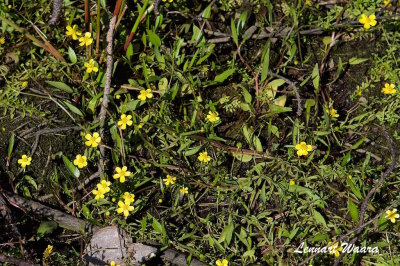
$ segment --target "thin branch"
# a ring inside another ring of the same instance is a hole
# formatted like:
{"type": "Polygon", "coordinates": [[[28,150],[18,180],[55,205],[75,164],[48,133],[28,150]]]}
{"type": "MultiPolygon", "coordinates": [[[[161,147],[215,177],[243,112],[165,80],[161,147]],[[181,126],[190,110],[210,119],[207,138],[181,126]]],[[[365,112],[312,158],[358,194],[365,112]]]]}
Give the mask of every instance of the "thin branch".
{"type": "Polygon", "coordinates": [[[49,21],[49,25],[52,27],[55,27],[57,22],[58,21],[61,14],[61,13],[63,2],[62,0],[53,0],[53,4],[52,17],[49,21]]]}

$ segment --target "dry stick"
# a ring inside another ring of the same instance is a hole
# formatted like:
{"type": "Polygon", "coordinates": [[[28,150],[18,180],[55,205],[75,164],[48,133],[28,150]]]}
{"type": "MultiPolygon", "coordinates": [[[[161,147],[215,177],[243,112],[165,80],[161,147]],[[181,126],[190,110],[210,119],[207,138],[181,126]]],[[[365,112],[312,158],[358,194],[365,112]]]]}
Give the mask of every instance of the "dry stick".
{"type": "Polygon", "coordinates": [[[302,108],[300,95],[297,88],[295,83],[292,81],[280,75],[273,73],[271,71],[269,72],[271,76],[282,79],[283,80],[291,86],[295,94],[297,101],[297,116],[301,116],[302,112],[302,108]]]}
{"type": "Polygon", "coordinates": [[[81,127],[77,126],[72,126],[70,127],[56,128],[50,129],[46,129],[40,130],[36,132],[36,136],[35,141],[32,147],[31,156],[34,154],[38,146],[39,140],[41,135],[46,134],[64,132],[62,131],[77,130],[81,130],[81,127]]]}
{"type": "Polygon", "coordinates": [[[61,13],[63,2],[62,0],[53,0],[53,4],[52,17],[49,21],[49,25],[52,27],[55,27],[57,22],[58,21],[61,14],[61,13]]]}
{"type": "MultiPolygon", "coordinates": [[[[107,51],[106,64],[106,77],[103,96],[103,100],[101,108],[99,115],[100,125],[100,135],[103,140],[104,138],[104,130],[105,124],[108,105],[109,101],[108,96],[110,92],[113,67],[113,35],[119,9],[121,4],[121,0],[118,0],[116,4],[113,16],[109,23],[109,27],[106,38],[107,44],[106,53],[107,51]]],[[[104,162],[105,150],[103,146],[100,146],[100,156],[98,166],[98,170],[102,175],[104,171],[104,162]]]]}
{"type": "Polygon", "coordinates": [[[85,7],[84,5],[85,13],[85,31],[88,32],[89,32],[89,0],[85,0],[85,7]]]}
{"type": "MultiPolygon", "coordinates": [[[[382,130],[385,137],[388,143],[390,152],[392,157],[392,161],[391,165],[387,169],[379,180],[375,185],[368,193],[363,201],[361,205],[361,210],[359,218],[359,222],[361,226],[362,225],[364,220],[364,216],[366,211],[366,207],[369,200],[384,181],[393,171],[396,166],[397,162],[396,154],[394,150],[392,141],[384,125],[382,125],[382,130]]],[[[358,239],[362,230],[360,229],[355,231],[356,236],[348,243],[351,244],[355,244],[355,243],[358,239]]],[[[346,253],[341,253],[337,260],[335,261],[334,266],[338,266],[341,261],[345,254],[346,253]]]]}

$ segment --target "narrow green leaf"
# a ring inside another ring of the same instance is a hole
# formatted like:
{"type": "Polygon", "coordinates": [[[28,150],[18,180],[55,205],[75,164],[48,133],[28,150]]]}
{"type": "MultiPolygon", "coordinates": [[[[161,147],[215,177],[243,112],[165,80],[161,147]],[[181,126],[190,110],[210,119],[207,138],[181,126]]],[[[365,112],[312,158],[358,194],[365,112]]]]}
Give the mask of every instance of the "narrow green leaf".
{"type": "Polygon", "coordinates": [[[66,84],[62,82],[54,81],[47,81],[45,82],[52,86],[59,89],[71,94],[74,92],[72,88],[66,84]]]}
{"type": "Polygon", "coordinates": [[[157,34],[150,30],[147,30],[148,35],[149,39],[149,40],[154,46],[159,47],[161,44],[161,40],[157,34]]]}
{"type": "Polygon", "coordinates": [[[13,148],[15,139],[15,136],[14,131],[11,136],[9,141],[8,152],[8,156],[10,159],[12,152],[13,148]]]}
{"type": "Polygon", "coordinates": [[[236,45],[237,47],[238,45],[238,35],[237,33],[235,24],[233,18],[231,18],[231,27],[232,37],[236,45]]]}
{"type": "Polygon", "coordinates": [[[77,57],[75,51],[70,47],[69,46],[68,51],[69,58],[73,65],[74,64],[77,62],[77,57]]]}
{"type": "Polygon", "coordinates": [[[80,172],[77,167],[75,167],[72,163],[67,157],[63,155],[62,157],[63,159],[64,164],[66,167],[69,173],[74,177],[78,178],[80,176],[80,172]]]}
{"type": "Polygon", "coordinates": [[[234,67],[233,69],[229,69],[220,74],[215,77],[214,81],[222,83],[224,81],[235,72],[235,71],[234,67]]]}
{"type": "Polygon", "coordinates": [[[354,222],[358,223],[359,219],[359,213],[356,205],[349,199],[348,202],[348,207],[351,217],[352,218],[354,222]]]}

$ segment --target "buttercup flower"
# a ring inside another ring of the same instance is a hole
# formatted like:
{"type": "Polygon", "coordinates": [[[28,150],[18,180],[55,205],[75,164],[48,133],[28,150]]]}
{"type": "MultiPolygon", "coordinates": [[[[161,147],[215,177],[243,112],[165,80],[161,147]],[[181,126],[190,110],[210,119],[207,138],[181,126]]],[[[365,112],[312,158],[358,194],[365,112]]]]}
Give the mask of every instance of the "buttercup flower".
{"type": "Polygon", "coordinates": [[[128,170],[127,172],[127,167],[125,166],[121,167],[123,168],[118,167],[117,166],[115,170],[116,174],[114,174],[113,178],[115,179],[119,179],[121,183],[124,183],[125,181],[125,177],[131,176],[129,175],[131,174],[128,170]]]}
{"type": "Polygon", "coordinates": [[[385,94],[395,94],[396,92],[395,85],[393,84],[385,83],[385,85],[382,89],[381,92],[385,94]]]}
{"type": "Polygon", "coordinates": [[[339,117],[339,114],[337,114],[337,110],[333,108],[329,108],[331,109],[327,110],[331,117],[335,118],[339,117]]]}
{"type": "Polygon", "coordinates": [[[216,265],[219,266],[228,266],[228,262],[229,263],[227,259],[223,259],[223,260],[218,259],[216,262],[216,265]]]}
{"type": "Polygon", "coordinates": [[[123,130],[125,130],[127,125],[130,126],[131,126],[133,122],[132,121],[132,116],[130,115],[126,116],[125,114],[122,114],[119,121],[118,121],[117,125],[123,130]]]}
{"type": "MultiPolygon", "coordinates": [[[[172,0],[168,0],[168,2],[171,3],[174,1],[172,0]]],[[[161,1],[166,2],[167,0],[163,0],[161,1]]]]}
{"type": "Polygon", "coordinates": [[[78,45],[83,46],[85,45],[88,46],[92,44],[93,40],[91,37],[91,33],[90,32],[86,32],[84,36],[80,38],[79,39],[80,44],[78,45]]]}
{"type": "Polygon", "coordinates": [[[45,260],[51,255],[53,248],[53,246],[52,245],[48,245],[45,250],[43,254],[43,260],[45,260]]]}
{"type": "Polygon", "coordinates": [[[123,200],[124,198],[125,202],[128,202],[133,203],[134,201],[135,195],[131,193],[127,192],[125,192],[123,196],[123,200]]]}
{"type": "Polygon", "coordinates": [[[312,151],[312,147],[311,145],[307,145],[306,142],[301,142],[301,143],[296,145],[295,148],[297,151],[297,155],[300,156],[307,156],[309,151],[312,151]]]}
{"type": "Polygon", "coordinates": [[[100,198],[104,198],[105,191],[101,189],[95,190],[96,189],[92,190],[92,194],[96,195],[95,196],[95,200],[99,200],[100,198]]]}
{"type": "Polygon", "coordinates": [[[146,89],[148,90],[142,90],[140,91],[140,95],[138,95],[138,99],[142,100],[140,101],[145,101],[148,97],[149,99],[153,97],[152,90],[150,89],[146,89]]]}
{"type": "Polygon", "coordinates": [[[110,266],[120,266],[120,264],[116,264],[114,261],[111,261],[110,266]]]}
{"type": "Polygon", "coordinates": [[[212,123],[217,122],[220,120],[219,115],[218,117],[218,112],[214,112],[210,111],[209,112],[206,118],[207,121],[212,123]]]}
{"type": "Polygon", "coordinates": [[[188,194],[188,188],[186,187],[181,187],[183,188],[179,188],[181,189],[179,190],[182,196],[183,195],[188,194]]]}
{"type": "Polygon", "coordinates": [[[99,133],[95,132],[94,132],[92,136],[90,133],[89,133],[85,135],[85,139],[87,140],[85,143],[86,146],[90,146],[94,148],[96,148],[101,141],[101,136],[100,138],[99,133]]]}
{"type": "Polygon", "coordinates": [[[207,163],[212,159],[210,158],[212,157],[208,156],[207,151],[200,153],[198,157],[198,160],[202,162],[207,163]]]}
{"type": "Polygon", "coordinates": [[[81,36],[81,32],[79,30],[77,25],[73,25],[73,27],[72,27],[68,25],[66,28],[67,29],[66,34],[68,36],[72,36],[73,41],[74,40],[77,40],[79,35],[80,36],[81,36]]]}
{"type": "Polygon", "coordinates": [[[134,209],[134,207],[129,205],[131,202],[125,200],[125,202],[121,201],[118,202],[119,209],[118,207],[117,212],[119,214],[123,213],[123,214],[126,218],[129,214],[130,211],[131,213],[134,209]]]}
{"type": "MultiPolygon", "coordinates": [[[[343,248],[342,246],[338,246],[338,244],[336,241],[333,245],[328,248],[330,254],[334,254],[336,256],[334,257],[339,257],[340,253],[340,250],[341,252],[343,248]]],[[[327,244],[329,245],[332,243],[330,242],[327,244]]]]}
{"type": "Polygon", "coordinates": [[[6,44],[5,43],[5,37],[0,37],[0,45],[6,44]]]}
{"type": "Polygon", "coordinates": [[[22,155],[21,159],[18,160],[18,164],[20,164],[22,168],[25,168],[26,166],[31,164],[31,162],[32,158],[27,156],[28,155],[23,154],[25,155],[22,155]]]}
{"type": "Polygon", "coordinates": [[[387,209],[385,218],[389,220],[393,223],[397,222],[396,221],[400,216],[398,213],[397,215],[397,209],[392,209],[394,210],[388,210],[387,209]]]}
{"type": "Polygon", "coordinates": [[[290,186],[292,186],[296,183],[295,182],[292,178],[289,183],[290,186]]]}
{"type": "Polygon", "coordinates": [[[84,65],[87,69],[86,70],[87,73],[96,72],[98,72],[98,66],[97,68],[95,64],[96,62],[92,59],[90,59],[89,62],[85,62],[84,65]]]}
{"type": "Polygon", "coordinates": [[[21,85],[22,88],[24,88],[28,86],[28,82],[27,81],[23,81],[21,85]]]}
{"type": "Polygon", "coordinates": [[[164,182],[166,186],[169,186],[170,184],[173,185],[175,183],[176,179],[176,177],[168,175],[167,175],[165,179],[163,179],[164,182]]]}
{"type": "Polygon", "coordinates": [[[391,0],[384,0],[383,2],[385,7],[390,7],[391,5],[391,0]]]}
{"type": "Polygon", "coordinates": [[[86,166],[87,166],[87,160],[86,156],[78,154],[76,157],[76,158],[73,163],[75,163],[73,164],[79,167],[77,168],[82,168],[86,166]]]}
{"type": "Polygon", "coordinates": [[[374,19],[376,18],[374,14],[372,14],[369,16],[368,17],[364,14],[362,14],[359,20],[360,23],[363,24],[365,29],[369,29],[371,26],[375,26],[377,23],[378,22],[374,19]]]}
{"type": "Polygon", "coordinates": [[[100,190],[104,191],[104,193],[106,193],[110,191],[109,185],[110,187],[111,183],[110,181],[102,180],[101,181],[101,182],[97,184],[97,188],[100,190]]]}

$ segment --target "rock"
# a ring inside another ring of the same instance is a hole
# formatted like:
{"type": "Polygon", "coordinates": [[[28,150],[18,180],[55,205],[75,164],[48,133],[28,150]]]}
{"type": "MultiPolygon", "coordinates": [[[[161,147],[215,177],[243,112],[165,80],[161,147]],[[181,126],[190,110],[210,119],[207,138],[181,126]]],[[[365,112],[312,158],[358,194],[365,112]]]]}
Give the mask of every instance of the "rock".
{"type": "Polygon", "coordinates": [[[129,265],[124,263],[126,263],[129,256],[128,252],[131,241],[127,234],[124,230],[120,229],[116,226],[110,226],[100,229],[94,233],[85,251],[84,259],[88,262],[90,266],[97,265],[109,265],[112,260],[117,264],[124,265],[129,265]]]}

